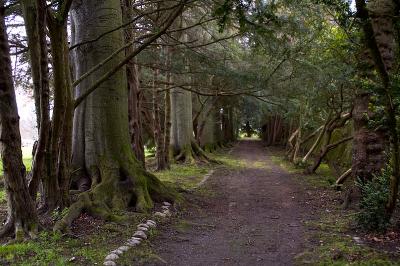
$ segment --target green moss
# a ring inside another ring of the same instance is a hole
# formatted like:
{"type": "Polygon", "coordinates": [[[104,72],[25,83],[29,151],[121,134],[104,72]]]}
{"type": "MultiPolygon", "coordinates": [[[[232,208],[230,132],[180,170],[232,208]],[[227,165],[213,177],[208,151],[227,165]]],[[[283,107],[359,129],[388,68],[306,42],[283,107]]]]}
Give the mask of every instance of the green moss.
{"type": "Polygon", "coordinates": [[[282,156],[271,156],[271,161],[278,165],[285,170],[290,173],[302,173],[302,168],[297,167],[292,163],[288,161],[282,156]]]}
{"type": "Polygon", "coordinates": [[[203,178],[208,172],[211,168],[211,166],[207,165],[180,164],[173,164],[169,170],[161,171],[154,173],[161,181],[177,186],[181,187],[185,189],[191,189],[195,187],[203,178]]]}
{"type": "Polygon", "coordinates": [[[67,265],[72,258],[74,258],[70,265],[102,265],[105,256],[112,250],[120,246],[127,239],[131,237],[136,229],[136,225],[150,217],[144,214],[128,213],[124,213],[127,218],[124,224],[118,223],[100,223],[94,226],[89,222],[82,221],[83,231],[76,232],[79,234],[79,238],[71,238],[45,231],[41,233],[36,240],[12,245],[0,246],[0,265],[67,265]]]}
{"type": "Polygon", "coordinates": [[[276,164],[277,164],[288,172],[293,174],[297,174],[299,179],[314,187],[327,188],[331,187],[337,179],[333,175],[333,174],[328,165],[322,162],[315,174],[307,175],[304,174],[304,167],[298,166],[292,163],[287,160],[282,156],[271,156],[271,160],[276,164]]]}
{"type": "Polygon", "coordinates": [[[338,209],[331,209],[330,212],[321,212],[320,219],[316,221],[310,221],[305,224],[309,229],[310,234],[306,236],[308,241],[314,243],[311,248],[296,256],[296,261],[298,265],[385,265],[400,265],[395,263],[385,252],[371,248],[367,246],[358,244],[354,241],[350,231],[356,214],[354,211],[346,211],[338,209]]]}
{"type": "Polygon", "coordinates": [[[1,189],[0,192],[0,204],[6,203],[6,193],[4,189],[1,189]]]}

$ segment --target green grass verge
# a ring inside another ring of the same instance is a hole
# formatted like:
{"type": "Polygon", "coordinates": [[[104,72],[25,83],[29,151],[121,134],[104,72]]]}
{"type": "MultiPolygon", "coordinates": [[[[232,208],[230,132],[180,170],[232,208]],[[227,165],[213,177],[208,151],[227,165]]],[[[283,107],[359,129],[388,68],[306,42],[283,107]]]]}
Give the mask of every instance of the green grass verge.
{"type": "Polygon", "coordinates": [[[279,156],[273,155],[275,156],[271,156],[272,161],[276,164],[290,173],[295,174],[298,178],[315,187],[329,188],[335,183],[336,179],[332,174],[332,172],[327,164],[322,163],[316,172],[316,174],[307,175],[303,174],[304,168],[296,165],[290,162],[283,157],[285,156],[279,156]]]}
{"type": "Polygon", "coordinates": [[[336,209],[329,213],[324,213],[318,221],[310,221],[306,222],[306,226],[310,229],[309,233],[306,237],[309,242],[314,243],[312,247],[308,249],[304,252],[296,256],[296,264],[301,265],[335,265],[339,266],[352,265],[400,265],[400,262],[393,260],[388,253],[381,250],[377,250],[364,245],[357,244],[354,240],[350,229],[354,219],[355,211],[347,211],[336,209]]]}

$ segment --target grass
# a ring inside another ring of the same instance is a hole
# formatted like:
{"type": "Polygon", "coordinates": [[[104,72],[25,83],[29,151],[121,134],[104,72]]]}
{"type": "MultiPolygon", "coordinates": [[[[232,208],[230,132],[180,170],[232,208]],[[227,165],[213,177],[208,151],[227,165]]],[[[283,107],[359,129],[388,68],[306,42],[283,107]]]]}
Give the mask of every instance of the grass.
{"type": "Polygon", "coordinates": [[[336,265],[340,266],[351,265],[400,265],[400,263],[395,261],[385,252],[371,248],[367,246],[358,244],[354,241],[350,231],[354,216],[354,211],[346,211],[337,209],[328,214],[324,213],[318,221],[310,221],[306,223],[306,227],[308,227],[312,233],[307,236],[308,242],[314,243],[313,247],[296,256],[296,261],[298,265],[336,265]]]}
{"type": "MultiPolygon", "coordinates": [[[[22,147],[23,162],[25,166],[27,171],[29,171],[31,170],[32,158],[32,147],[22,147]]],[[[0,161],[0,176],[4,175],[3,174],[3,167],[1,159],[0,161]]]]}
{"type": "Polygon", "coordinates": [[[321,163],[321,164],[315,174],[311,174],[307,175],[303,173],[304,171],[304,167],[301,167],[294,164],[285,159],[285,157],[281,155],[275,155],[271,157],[272,161],[276,164],[290,173],[296,175],[299,179],[303,180],[310,185],[314,187],[329,188],[335,183],[336,179],[333,175],[327,163],[321,163]]]}
{"type": "MultiPolygon", "coordinates": [[[[83,232],[78,232],[80,236],[74,237],[69,237],[63,236],[46,231],[41,232],[39,236],[36,240],[15,244],[0,246],[0,265],[65,265],[69,264],[80,265],[102,265],[105,256],[112,250],[120,246],[124,241],[131,237],[135,230],[137,224],[146,219],[147,215],[128,213],[126,222],[122,224],[112,223],[104,223],[97,221],[98,224],[87,233],[83,232]]],[[[90,220],[85,226],[87,226],[94,221],[90,220]]]]}
{"type": "Polygon", "coordinates": [[[183,164],[179,165],[175,164],[171,164],[171,169],[164,171],[156,172],[154,173],[161,181],[172,184],[176,186],[182,187],[184,189],[192,189],[203,179],[204,175],[208,173],[212,166],[206,165],[201,165],[183,164]]]}

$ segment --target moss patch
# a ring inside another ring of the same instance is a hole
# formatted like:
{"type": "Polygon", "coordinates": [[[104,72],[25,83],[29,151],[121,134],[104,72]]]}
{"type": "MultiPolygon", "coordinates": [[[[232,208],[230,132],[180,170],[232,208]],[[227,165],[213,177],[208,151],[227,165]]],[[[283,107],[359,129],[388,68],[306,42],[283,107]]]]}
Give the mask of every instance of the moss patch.
{"type": "Polygon", "coordinates": [[[161,181],[180,187],[184,189],[193,189],[203,178],[205,174],[207,174],[211,167],[207,165],[180,164],[172,164],[170,170],[167,170],[154,173],[161,181]]]}
{"type": "Polygon", "coordinates": [[[110,223],[104,223],[100,221],[84,215],[79,218],[74,227],[74,237],[68,237],[46,231],[42,232],[36,240],[13,245],[0,246],[0,265],[66,265],[70,263],[74,265],[102,265],[104,258],[110,251],[119,247],[127,239],[132,236],[136,228],[136,225],[147,218],[145,215],[133,213],[126,213],[127,220],[124,224],[110,223]]]}
{"type": "Polygon", "coordinates": [[[400,265],[399,263],[393,260],[390,255],[383,251],[377,250],[364,245],[360,245],[353,239],[353,235],[350,228],[354,219],[354,212],[350,211],[335,210],[330,214],[325,214],[320,220],[316,221],[307,222],[306,225],[312,233],[306,237],[311,246],[304,252],[296,256],[296,264],[301,265],[400,265]]]}

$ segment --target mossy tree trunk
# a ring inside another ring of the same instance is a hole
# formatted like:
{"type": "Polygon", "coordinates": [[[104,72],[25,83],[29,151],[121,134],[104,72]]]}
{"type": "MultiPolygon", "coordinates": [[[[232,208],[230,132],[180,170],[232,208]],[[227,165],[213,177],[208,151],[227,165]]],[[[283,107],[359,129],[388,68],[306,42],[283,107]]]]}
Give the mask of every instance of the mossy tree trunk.
{"type": "Polygon", "coordinates": [[[395,76],[397,74],[398,54],[399,44],[397,39],[399,18],[398,17],[398,1],[386,0],[376,0],[372,1],[356,0],[357,16],[361,19],[364,35],[363,42],[373,60],[374,67],[380,79],[380,83],[382,88],[379,93],[383,100],[386,114],[390,145],[392,160],[391,159],[392,174],[390,180],[390,192],[386,207],[387,213],[390,217],[396,206],[398,195],[398,188],[400,180],[400,143],[397,118],[396,113],[398,107],[396,107],[395,98],[398,88],[395,76]]]}
{"type": "Polygon", "coordinates": [[[21,139],[19,127],[19,118],[14,87],[12,77],[11,61],[10,57],[8,39],[4,17],[4,2],[0,0],[0,121],[1,127],[0,131],[1,147],[1,156],[3,164],[6,193],[7,195],[8,213],[5,225],[0,232],[1,236],[15,229],[15,235],[17,240],[22,240],[25,233],[32,235],[36,233],[37,227],[37,217],[34,203],[29,193],[25,177],[25,167],[22,160],[21,139]]]}
{"type": "MultiPolygon", "coordinates": [[[[139,211],[145,211],[153,207],[153,200],[173,199],[174,194],[161,183],[156,177],[145,171],[132,150],[130,144],[128,116],[128,95],[126,73],[126,68],[122,68],[104,82],[79,105],[75,112],[75,118],[73,140],[73,154],[72,161],[74,170],[79,170],[80,176],[74,182],[79,185],[79,179],[90,180],[89,185],[91,189],[80,194],[77,201],[71,205],[66,216],[55,225],[55,230],[63,230],[83,211],[108,219],[113,219],[112,210],[125,208],[132,205],[139,211]]],[[[119,0],[109,0],[105,1],[87,0],[74,5],[71,13],[75,28],[74,40],[78,43],[95,38],[99,32],[106,32],[116,28],[122,24],[122,14],[119,0]]],[[[123,30],[116,30],[96,42],[83,45],[76,49],[74,54],[76,70],[75,76],[78,78],[124,44],[123,30]]],[[[125,55],[121,54],[116,56],[101,68],[79,84],[76,88],[76,97],[80,97],[91,84],[121,61],[125,55]]]]}
{"type": "Polygon", "coordinates": [[[385,155],[388,145],[386,137],[386,132],[382,130],[371,130],[368,125],[369,123],[369,119],[373,118],[374,114],[369,108],[371,95],[367,93],[357,95],[354,101],[354,108],[352,114],[354,123],[354,133],[352,159],[352,174],[355,178],[359,178],[364,182],[372,180],[373,176],[380,173],[382,168],[384,167],[387,160],[387,155],[385,155]]]}
{"type": "Polygon", "coordinates": [[[347,122],[352,117],[350,113],[343,115],[339,114],[327,123],[325,132],[324,141],[319,153],[314,160],[312,165],[306,169],[305,173],[314,173],[319,167],[325,157],[328,153],[328,152],[332,150],[341,144],[351,140],[353,137],[351,136],[343,138],[331,144],[332,135],[335,130],[344,126],[347,122]]]}

